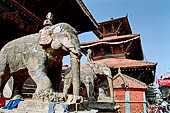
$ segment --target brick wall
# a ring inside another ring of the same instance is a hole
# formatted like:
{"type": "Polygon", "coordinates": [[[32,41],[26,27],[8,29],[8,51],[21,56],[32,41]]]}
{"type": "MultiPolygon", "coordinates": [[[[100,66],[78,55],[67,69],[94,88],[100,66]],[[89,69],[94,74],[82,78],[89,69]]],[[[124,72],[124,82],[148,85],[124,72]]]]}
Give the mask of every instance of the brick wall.
{"type": "Polygon", "coordinates": [[[137,113],[144,112],[144,110],[143,103],[135,102],[137,103],[130,103],[130,113],[137,113]]]}
{"type": "Polygon", "coordinates": [[[125,99],[125,90],[123,89],[114,89],[114,99],[117,105],[121,106],[120,107],[119,111],[122,113],[125,113],[125,101],[124,103],[125,99]]]}
{"type": "Polygon", "coordinates": [[[118,111],[121,113],[125,113],[125,103],[123,102],[116,102],[116,104],[120,106],[120,109],[118,111]]]}
{"type": "Polygon", "coordinates": [[[143,91],[130,90],[130,101],[142,101],[142,103],[144,99],[143,96],[143,91]]]}
{"type": "MultiPolygon", "coordinates": [[[[129,90],[129,95],[130,103],[129,101],[130,107],[130,113],[137,113],[144,112],[144,103],[145,105],[143,94],[144,90],[142,89],[127,89],[128,92],[129,90]]],[[[120,107],[119,111],[122,113],[126,113],[126,112],[128,113],[125,107],[125,102],[126,104],[125,99],[125,90],[123,89],[114,89],[114,99],[117,105],[121,106],[120,107]]]]}
{"type": "Polygon", "coordinates": [[[125,90],[121,89],[115,89],[114,92],[114,97],[115,101],[124,101],[125,99],[125,90]]]}
{"type": "Polygon", "coordinates": [[[130,102],[131,100],[130,106],[131,110],[130,108],[131,113],[135,113],[136,112],[141,113],[139,112],[144,112],[144,102],[143,91],[141,91],[131,90],[130,93],[130,102]]]}

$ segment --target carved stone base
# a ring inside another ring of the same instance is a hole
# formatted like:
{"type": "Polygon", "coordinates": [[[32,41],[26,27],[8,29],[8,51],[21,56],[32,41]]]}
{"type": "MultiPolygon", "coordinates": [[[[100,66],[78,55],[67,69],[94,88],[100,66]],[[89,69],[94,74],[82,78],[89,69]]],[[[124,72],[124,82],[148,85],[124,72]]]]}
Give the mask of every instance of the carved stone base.
{"type": "Polygon", "coordinates": [[[96,101],[101,102],[102,102],[115,103],[113,98],[109,97],[102,97],[98,96],[98,100],[96,101]]]}
{"type": "Polygon", "coordinates": [[[120,106],[115,104],[116,103],[108,102],[89,102],[88,105],[88,109],[96,109],[102,113],[105,112],[109,113],[107,112],[112,113],[116,113],[119,108],[120,110],[120,106]]]}
{"type": "Polygon", "coordinates": [[[45,90],[41,90],[33,94],[33,100],[36,100],[44,102],[55,102],[53,101],[57,102],[61,102],[62,101],[70,104],[73,103],[82,103],[83,101],[83,97],[81,96],[77,96],[61,93],[56,93],[52,91],[54,90],[50,89],[43,89],[45,90]]]}
{"type": "MultiPolygon", "coordinates": [[[[35,100],[25,100],[19,103],[17,108],[13,108],[12,110],[4,109],[0,108],[0,113],[48,113],[50,108],[49,103],[50,102],[42,102],[35,100]]],[[[77,112],[78,113],[97,113],[98,110],[91,109],[89,110],[83,110],[83,106],[82,105],[77,103],[78,104],[73,103],[75,104],[70,104],[68,105],[69,113],[75,113],[76,110],[77,112]]],[[[52,108],[54,108],[54,112],[57,113],[66,113],[65,110],[62,105],[58,104],[57,104],[52,108]]]]}
{"type": "MultiPolygon", "coordinates": [[[[20,102],[17,107],[18,108],[13,108],[12,110],[4,109],[0,108],[0,113],[53,113],[48,111],[50,110],[54,111],[54,113],[66,113],[66,109],[64,109],[63,105],[61,103],[49,102],[45,102],[37,100],[28,100],[24,99],[26,100],[20,102]],[[54,106],[51,106],[52,105],[54,106]]],[[[75,100],[79,100],[78,99],[74,97],[76,96],[70,95],[67,97],[69,98],[67,102],[63,103],[67,105],[68,105],[68,109],[69,113],[102,113],[116,113],[116,111],[120,108],[115,103],[111,102],[93,102],[85,101],[81,103],[74,103],[75,100]]]]}

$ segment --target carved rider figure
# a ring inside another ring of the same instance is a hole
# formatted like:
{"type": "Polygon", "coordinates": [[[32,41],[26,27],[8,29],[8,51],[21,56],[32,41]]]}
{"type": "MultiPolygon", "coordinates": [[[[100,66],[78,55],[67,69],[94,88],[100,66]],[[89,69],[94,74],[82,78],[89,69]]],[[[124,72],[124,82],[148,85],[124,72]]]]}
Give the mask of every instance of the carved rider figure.
{"type": "Polygon", "coordinates": [[[88,64],[91,68],[93,72],[94,75],[93,75],[95,79],[97,78],[96,74],[97,74],[93,68],[94,68],[95,64],[95,63],[92,62],[92,51],[93,50],[89,49],[87,51],[87,57],[86,64],[88,64]]]}
{"type": "Polygon", "coordinates": [[[53,25],[51,21],[53,20],[53,14],[50,12],[49,12],[46,17],[46,20],[43,22],[44,28],[39,31],[40,35],[40,43],[39,41],[40,45],[49,45],[47,44],[51,43],[52,40],[51,35],[53,31],[51,27],[53,25]]]}
{"type": "Polygon", "coordinates": [[[91,64],[92,62],[92,51],[93,50],[89,49],[87,51],[87,58],[86,63],[91,64]]]}

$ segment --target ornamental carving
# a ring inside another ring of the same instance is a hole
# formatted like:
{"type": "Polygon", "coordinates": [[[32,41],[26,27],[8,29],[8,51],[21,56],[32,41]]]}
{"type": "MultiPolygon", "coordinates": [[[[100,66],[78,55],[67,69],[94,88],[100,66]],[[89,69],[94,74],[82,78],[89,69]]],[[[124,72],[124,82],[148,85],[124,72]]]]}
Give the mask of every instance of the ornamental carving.
{"type": "Polygon", "coordinates": [[[24,24],[21,20],[19,16],[19,11],[17,10],[14,12],[4,12],[1,14],[2,18],[6,20],[6,19],[10,20],[15,21],[16,24],[18,24],[19,29],[24,29],[24,24]]]}
{"type": "Polygon", "coordinates": [[[20,18],[19,11],[19,10],[14,11],[16,12],[7,12],[0,8],[0,15],[2,18],[2,19],[6,20],[13,21],[17,24],[19,29],[22,29],[26,31],[27,32],[32,32],[30,33],[34,32],[37,32],[40,26],[40,24],[39,23],[32,25],[22,22],[24,21],[20,18]]]}

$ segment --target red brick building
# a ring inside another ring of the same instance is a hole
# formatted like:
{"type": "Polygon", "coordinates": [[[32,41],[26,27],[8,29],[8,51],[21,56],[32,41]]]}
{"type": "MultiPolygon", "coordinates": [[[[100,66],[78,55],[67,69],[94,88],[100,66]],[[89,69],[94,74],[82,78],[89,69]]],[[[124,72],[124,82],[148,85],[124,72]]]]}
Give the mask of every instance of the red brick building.
{"type": "Polygon", "coordinates": [[[127,112],[128,113],[135,113],[146,112],[146,101],[145,92],[147,89],[147,85],[144,83],[140,81],[128,76],[123,74],[120,72],[113,77],[113,85],[114,99],[116,103],[116,104],[120,106],[120,110],[123,113],[127,112]]]}

